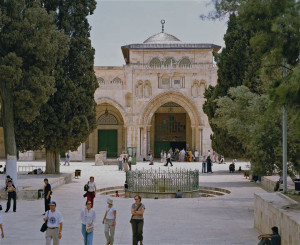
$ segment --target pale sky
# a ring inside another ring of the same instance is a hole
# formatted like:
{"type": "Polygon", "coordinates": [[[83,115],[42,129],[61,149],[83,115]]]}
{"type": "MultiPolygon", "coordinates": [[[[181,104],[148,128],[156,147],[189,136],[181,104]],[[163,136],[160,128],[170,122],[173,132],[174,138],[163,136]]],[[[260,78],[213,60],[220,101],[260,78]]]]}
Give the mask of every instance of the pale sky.
{"type": "Polygon", "coordinates": [[[91,33],[92,46],[96,49],[95,60],[95,66],[121,66],[125,64],[120,47],[127,44],[139,43],[143,42],[152,35],[161,32],[161,20],[165,19],[165,32],[175,36],[184,42],[207,43],[212,43],[224,47],[223,37],[227,28],[227,20],[221,21],[204,21],[199,18],[200,15],[208,13],[212,8],[212,6],[206,6],[211,0],[191,0],[187,1],[173,0],[147,0],[130,1],[126,0],[98,0],[97,7],[93,15],[89,17],[89,22],[92,28],[91,33]]]}

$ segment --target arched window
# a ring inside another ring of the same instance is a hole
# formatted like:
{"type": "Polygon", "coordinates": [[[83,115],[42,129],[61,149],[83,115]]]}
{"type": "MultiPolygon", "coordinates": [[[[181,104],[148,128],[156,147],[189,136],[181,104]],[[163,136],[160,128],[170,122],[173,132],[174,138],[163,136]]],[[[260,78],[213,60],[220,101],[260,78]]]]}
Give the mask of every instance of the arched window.
{"type": "Polygon", "coordinates": [[[100,125],[118,125],[118,121],[116,117],[112,114],[109,113],[105,114],[107,113],[103,114],[98,118],[97,124],[100,125]]]}
{"type": "Polygon", "coordinates": [[[191,66],[191,62],[189,58],[182,58],[180,62],[179,63],[179,67],[186,68],[192,67],[191,66]]]}
{"type": "Polygon", "coordinates": [[[98,84],[101,85],[105,85],[105,80],[101,77],[97,77],[98,84]]]}
{"type": "Polygon", "coordinates": [[[167,58],[164,63],[164,66],[167,67],[176,67],[176,62],[174,58],[167,58]]]}
{"type": "Polygon", "coordinates": [[[149,62],[149,66],[152,68],[160,68],[161,66],[161,62],[158,58],[154,58],[149,62]]]}
{"type": "Polygon", "coordinates": [[[150,81],[146,80],[148,81],[145,81],[144,96],[145,98],[149,98],[150,97],[152,92],[151,89],[151,85],[150,81]]]}
{"type": "Polygon", "coordinates": [[[112,80],[112,84],[122,84],[123,83],[121,79],[118,77],[117,77],[112,80]]]}

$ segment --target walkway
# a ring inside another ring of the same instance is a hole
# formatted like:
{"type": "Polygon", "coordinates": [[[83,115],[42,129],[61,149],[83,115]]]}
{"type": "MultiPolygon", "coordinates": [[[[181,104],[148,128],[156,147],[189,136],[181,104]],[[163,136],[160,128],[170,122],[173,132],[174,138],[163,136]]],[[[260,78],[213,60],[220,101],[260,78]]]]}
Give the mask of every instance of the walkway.
{"type": "MultiPolygon", "coordinates": [[[[220,187],[230,190],[231,194],[212,198],[170,199],[143,199],[142,202],[146,205],[144,232],[144,245],[151,245],[186,245],[190,244],[197,245],[212,245],[216,244],[229,245],[250,245],[257,244],[258,231],[253,228],[253,193],[264,192],[258,185],[249,181],[240,174],[228,174],[228,164],[213,164],[213,174],[200,174],[200,185],[220,187]]],[[[60,245],[82,245],[80,211],[85,202],[83,195],[83,186],[87,181],[89,176],[95,176],[95,181],[100,188],[124,184],[125,176],[124,172],[117,171],[117,165],[107,166],[94,166],[92,162],[75,163],[71,162],[71,166],[62,166],[62,172],[72,172],[76,169],[82,169],[82,177],[54,190],[52,200],[57,201],[57,209],[61,211],[64,217],[63,237],[60,245]]],[[[5,237],[3,244],[26,245],[37,245],[44,244],[44,234],[39,231],[42,224],[43,199],[31,201],[18,200],[16,213],[11,212],[3,213],[5,237]]],[[[117,222],[115,238],[115,245],[131,245],[130,208],[134,199],[114,198],[114,202],[117,209],[117,222]]],[[[94,244],[105,244],[105,239],[103,231],[104,227],[101,223],[105,210],[106,196],[97,196],[95,200],[95,208],[98,218],[94,235],[94,244]]],[[[200,163],[174,163],[174,167],[201,169],[200,163]]],[[[151,168],[147,163],[139,163],[132,168],[151,168]]],[[[37,162],[20,162],[19,165],[33,164],[40,165],[45,163],[37,162]]],[[[161,163],[155,163],[154,168],[164,168],[161,163]]],[[[236,169],[240,164],[244,170],[246,163],[236,163],[236,169]]],[[[5,201],[1,201],[1,205],[5,208],[5,201]]]]}

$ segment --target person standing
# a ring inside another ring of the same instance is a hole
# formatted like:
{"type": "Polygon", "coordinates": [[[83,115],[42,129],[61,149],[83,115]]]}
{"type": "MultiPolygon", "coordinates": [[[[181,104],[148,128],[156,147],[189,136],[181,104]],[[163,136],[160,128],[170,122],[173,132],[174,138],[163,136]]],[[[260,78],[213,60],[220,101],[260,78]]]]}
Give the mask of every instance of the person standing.
{"type": "Polygon", "coordinates": [[[5,213],[6,212],[8,212],[10,208],[11,204],[11,200],[12,198],[14,202],[13,207],[13,212],[16,212],[16,189],[13,185],[11,180],[10,179],[7,183],[6,191],[8,196],[7,204],[6,209],[5,213]]]}
{"type": "Polygon", "coordinates": [[[169,162],[172,167],[173,165],[171,161],[171,154],[172,153],[168,152],[167,157],[167,161],[165,165],[163,166],[168,166],[169,162]]]}
{"type": "Polygon", "coordinates": [[[81,211],[81,217],[82,229],[82,233],[84,240],[84,245],[92,245],[93,243],[93,234],[94,224],[96,221],[96,215],[95,211],[92,207],[92,202],[90,201],[86,201],[86,207],[84,207],[81,211]]]}
{"type": "Polygon", "coordinates": [[[94,177],[92,175],[90,178],[90,182],[89,180],[87,184],[88,188],[86,195],[87,193],[87,201],[91,201],[92,205],[93,208],[93,203],[94,199],[96,196],[96,185],[94,181],[94,177]]]}
{"type": "Polygon", "coordinates": [[[138,245],[138,241],[140,241],[140,245],[144,244],[143,243],[143,230],[144,220],[143,215],[145,210],[145,206],[141,203],[141,197],[138,195],[137,194],[134,198],[135,202],[136,203],[132,204],[131,211],[132,217],[130,221],[132,227],[133,239],[133,245],[138,245]]]}
{"type": "Polygon", "coordinates": [[[53,245],[59,245],[60,243],[60,239],[62,238],[63,218],[61,214],[57,209],[56,211],[56,202],[52,201],[50,203],[49,202],[50,210],[46,212],[44,217],[43,220],[46,221],[47,221],[47,228],[45,236],[46,240],[46,245],[51,245],[51,240],[53,240],[53,245]]]}
{"type": "Polygon", "coordinates": [[[132,159],[131,155],[129,155],[128,159],[129,171],[131,171],[132,159]]]}
{"type": "MultiPolygon", "coordinates": [[[[49,183],[47,178],[45,178],[44,181],[44,185],[43,189],[44,195],[45,213],[46,212],[50,209],[49,204],[51,200],[51,185],[49,183]]],[[[42,214],[45,215],[45,214],[46,213],[42,214]]]]}
{"type": "Polygon", "coordinates": [[[207,169],[207,173],[210,173],[208,172],[212,173],[211,162],[211,157],[209,153],[206,159],[207,169]]]}
{"type": "Polygon", "coordinates": [[[1,245],[1,241],[4,237],[3,224],[2,212],[0,209],[0,224],[1,236],[0,243],[1,245]]]}
{"type": "Polygon", "coordinates": [[[107,205],[105,215],[104,215],[102,223],[105,224],[105,229],[104,231],[107,243],[105,244],[108,245],[113,245],[114,241],[114,237],[116,221],[116,210],[114,206],[113,208],[113,200],[110,198],[108,198],[107,201],[107,205]]]}
{"type": "Polygon", "coordinates": [[[194,153],[195,161],[195,162],[199,162],[199,153],[196,149],[194,153]]]}
{"type": "Polygon", "coordinates": [[[128,196],[128,187],[129,189],[127,181],[125,181],[124,188],[125,194],[125,198],[129,197],[128,196]]]}
{"type": "Polygon", "coordinates": [[[118,170],[121,171],[122,171],[122,163],[123,159],[121,155],[120,156],[118,159],[118,170]]]}
{"type": "Polygon", "coordinates": [[[206,173],[206,161],[205,156],[202,156],[201,160],[202,162],[202,173],[206,173]]]}

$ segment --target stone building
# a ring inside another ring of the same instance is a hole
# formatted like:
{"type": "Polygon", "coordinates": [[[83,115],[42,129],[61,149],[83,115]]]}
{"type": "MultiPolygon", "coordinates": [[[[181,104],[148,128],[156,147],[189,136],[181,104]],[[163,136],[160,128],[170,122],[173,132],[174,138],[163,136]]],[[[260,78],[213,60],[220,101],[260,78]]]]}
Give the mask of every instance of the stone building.
{"type": "MultiPolygon", "coordinates": [[[[115,158],[129,147],[134,147],[136,151],[136,158],[141,161],[151,149],[155,156],[159,156],[160,151],[171,148],[198,150],[200,154],[205,153],[211,148],[210,134],[212,133],[207,117],[202,110],[202,106],[205,100],[203,95],[205,88],[211,85],[215,86],[217,81],[217,68],[213,62],[213,51],[218,51],[221,47],[213,44],[183,42],[174,36],[163,31],[150,37],[141,43],[126,45],[121,47],[125,62],[125,65],[118,67],[95,67],[95,72],[100,85],[95,94],[95,100],[97,104],[97,127],[84,144],[80,147],[79,151],[71,153],[71,159],[82,160],[86,157],[93,157],[100,151],[106,150],[108,157],[115,158]]],[[[0,155],[4,155],[0,146],[0,155]]]]}

